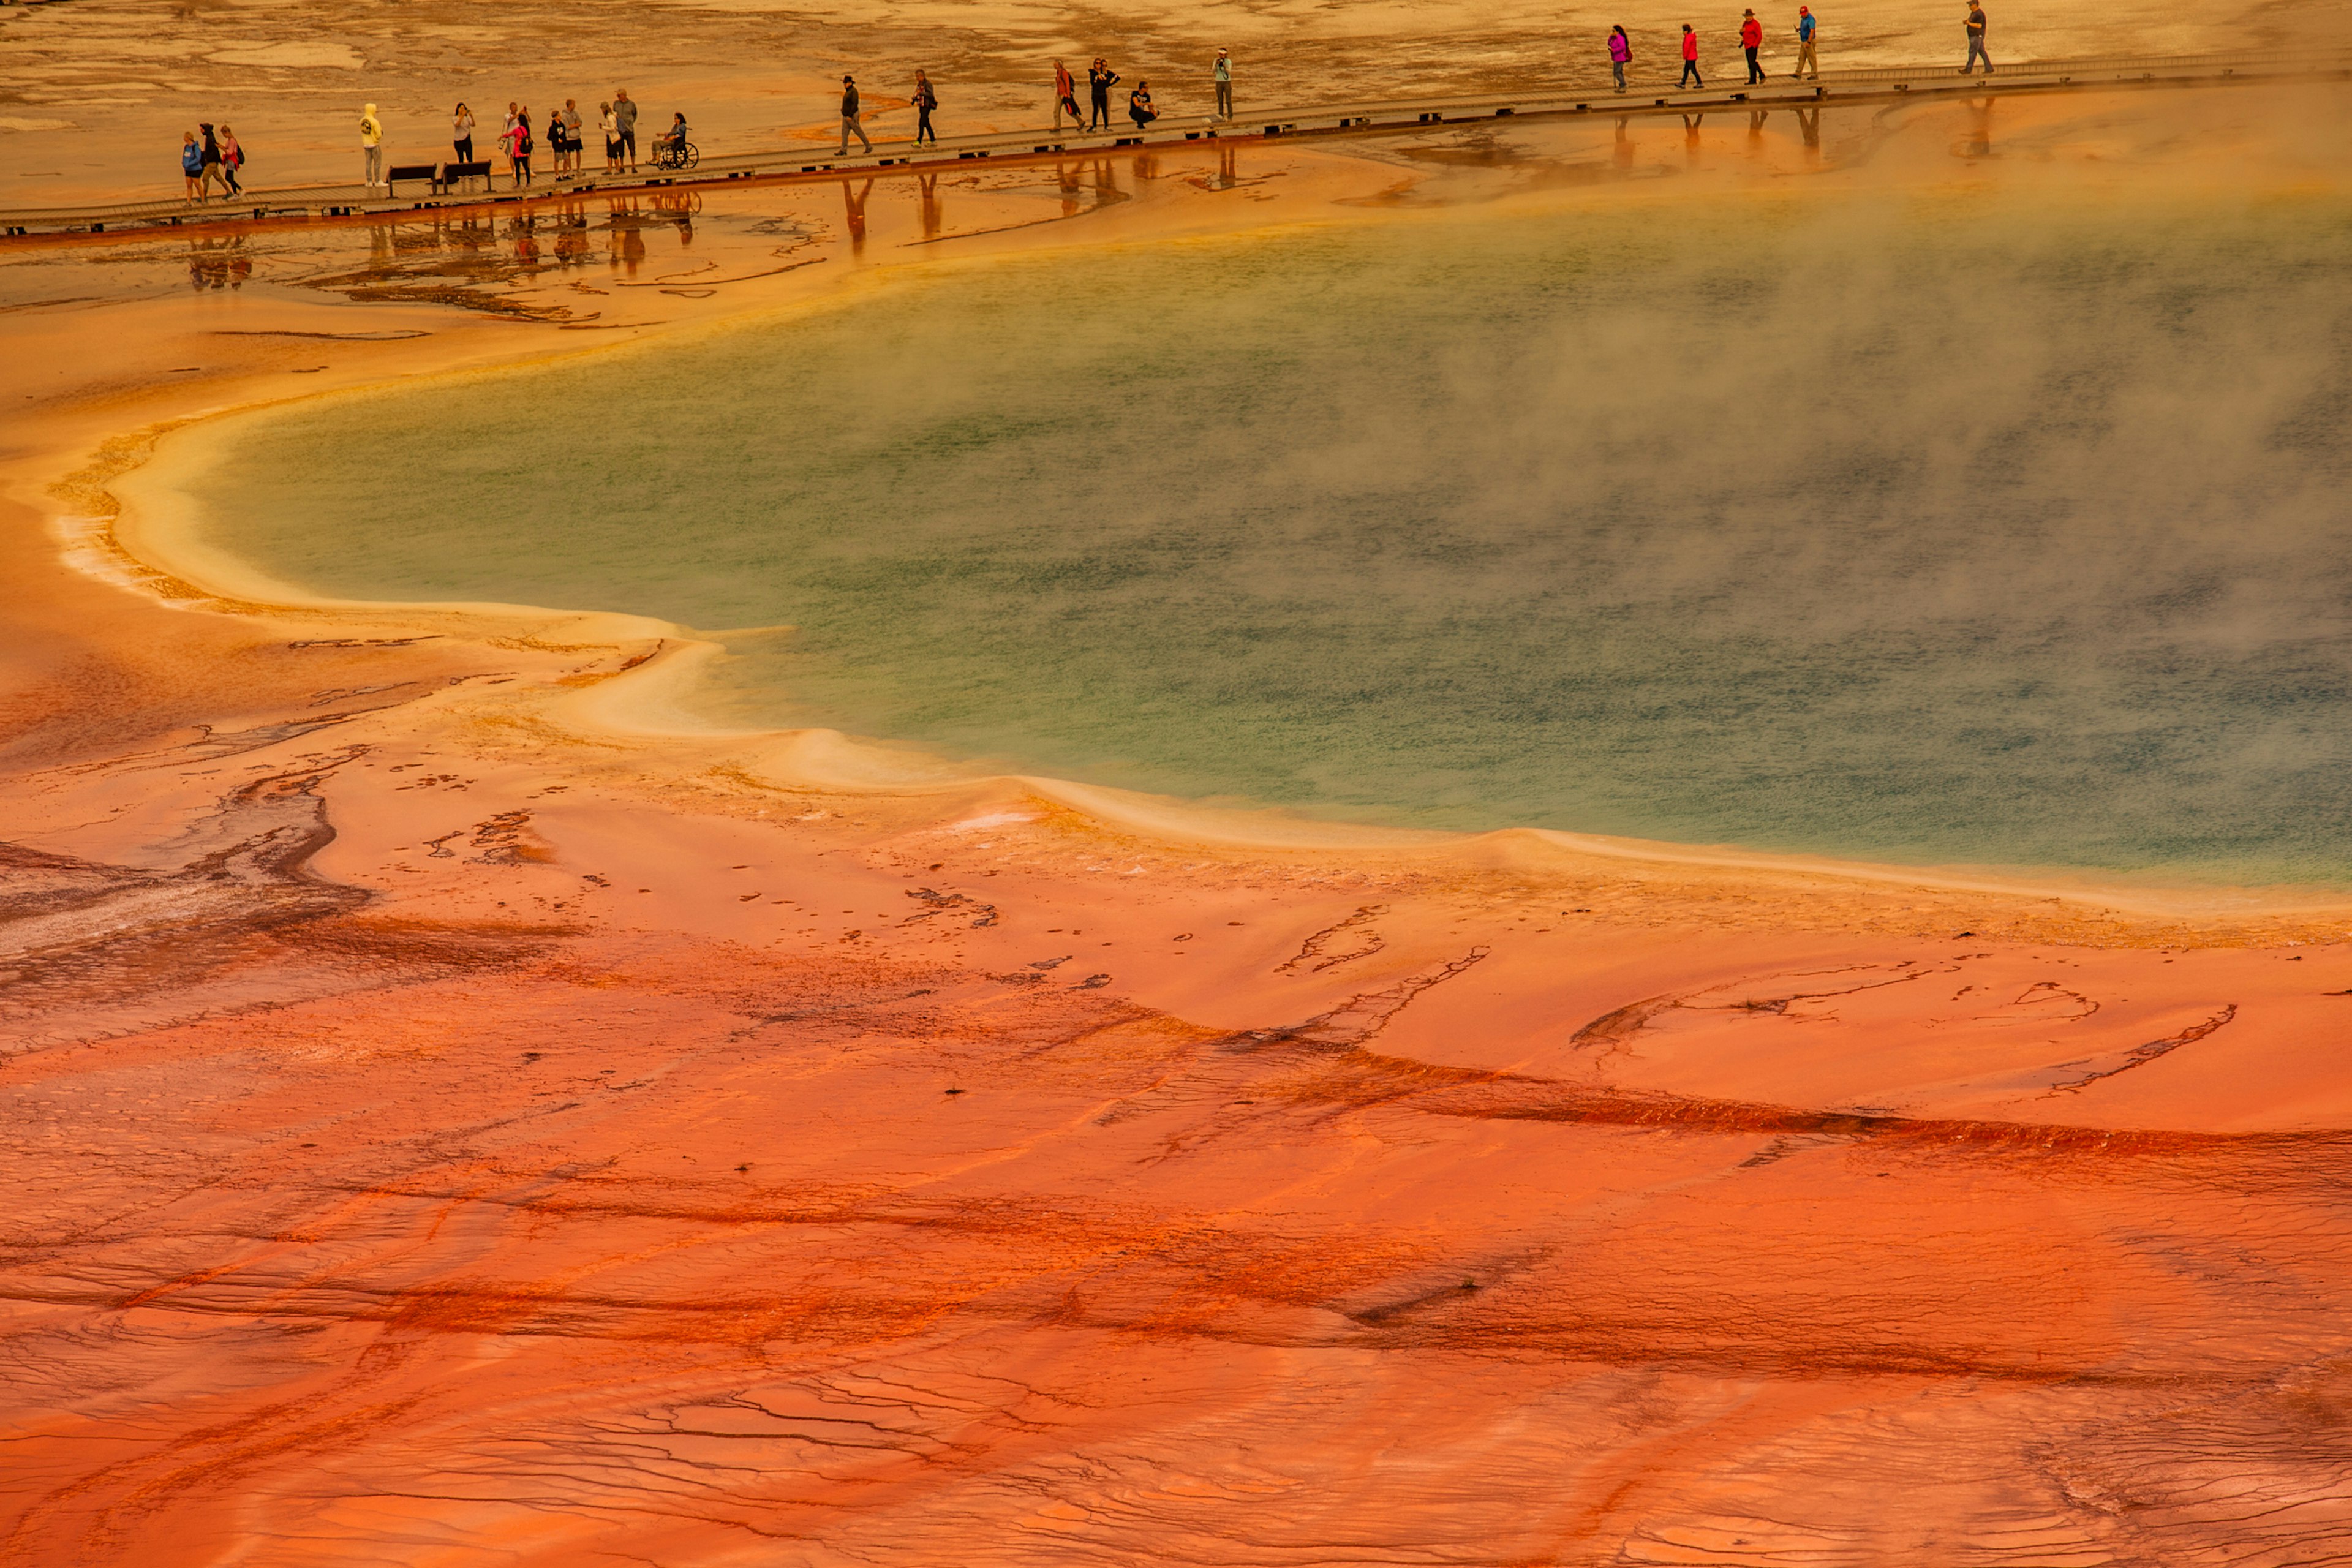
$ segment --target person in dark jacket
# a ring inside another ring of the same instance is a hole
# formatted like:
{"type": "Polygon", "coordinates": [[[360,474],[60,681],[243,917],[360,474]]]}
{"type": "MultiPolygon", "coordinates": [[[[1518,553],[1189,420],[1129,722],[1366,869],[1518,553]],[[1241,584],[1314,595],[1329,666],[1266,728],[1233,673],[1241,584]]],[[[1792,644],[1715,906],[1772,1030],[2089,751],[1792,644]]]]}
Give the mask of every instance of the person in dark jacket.
{"type": "Polygon", "coordinates": [[[1088,72],[1091,112],[1087,129],[1090,131],[1108,128],[1111,123],[1109,96],[1111,88],[1119,79],[1118,75],[1108,68],[1105,58],[1097,56],[1088,72]]]}
{"type": "Polygon", "coordinates": [[[927,140],[935,147],[938,139],[930,118],[938,104],[935,89],[923,70],[917,69],[911,101],[919,115],[915,143],[919,146],[927,140]]]}
{"type": "Polygon", "coordinates": [[[862,127],[860,117],[860,100],[858,91],[852,76],[845,73],[841,103],[841,135],[836,156],[845,156],[850,136],[855,133],[866,153],[872,153],[872,145],[862,127]]]}
{"type": "Polygon", "coordinates": [[[1147,79],[1139,79],[1137,87],[1129,92],[1129,117],[1139,132],[1158,118],[1147,79]]]}
{"type": "Polygon", "coordinates": [[[200,122],[199,129],[202,138],[200,156],[200,182],[202,194],[207,197],[211,195],[215,184],[219,185],[223,194],[226,194],[227,184],[222,172],[222,155],[216,141],[213,125],[200,122]]]}
{"type": "Polygon", "coordinates": [[[1986,75],[1993,74],[1994,68],[1986,47],[1987,17],[1981,5],[1971,0],[1965,26],[1969,49],[1968,59],[1958,74],[1972,74],[1975,66],[1980,58],[1983,62],[1986,75]]]}

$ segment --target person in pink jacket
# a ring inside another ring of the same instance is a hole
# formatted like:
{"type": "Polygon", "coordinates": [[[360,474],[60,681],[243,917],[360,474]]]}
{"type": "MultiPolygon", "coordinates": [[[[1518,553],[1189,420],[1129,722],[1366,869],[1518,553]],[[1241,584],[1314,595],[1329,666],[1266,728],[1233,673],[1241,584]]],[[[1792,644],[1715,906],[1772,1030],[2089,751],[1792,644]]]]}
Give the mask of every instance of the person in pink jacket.
{"type": "Polygon", "coordinates": [[[1615,83],[1615,91],[1622,93],[1627,90],[1626,68],[1631,58],[1630,40],[1622,26],[1614,26],[1608,38],[1608,50],[1615,83]]]}
{"type": "Polygon", "coordinates": [[[1760,67],[1759,57],[1764,30],[1751,7],[1745,11],[1739,32],[1740,43],[1746,56],[1748,69],[1748,82],[1750,86],[1764,82],[1767,79],[1760,67]]]}

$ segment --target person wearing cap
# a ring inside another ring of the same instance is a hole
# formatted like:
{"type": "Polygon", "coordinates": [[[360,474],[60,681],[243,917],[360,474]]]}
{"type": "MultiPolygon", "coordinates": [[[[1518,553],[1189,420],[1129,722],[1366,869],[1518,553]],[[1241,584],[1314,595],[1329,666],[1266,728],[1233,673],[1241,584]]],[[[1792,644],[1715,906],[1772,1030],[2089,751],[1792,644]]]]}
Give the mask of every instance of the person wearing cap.
{"type": "Polygon", "coordinates": [[[836,156],[845,156],[850,137],[854,132],[866,153],[872,153],[872,145],[862,127],[858,90],[851,75],[844,74],[841,106],[841,136],[836,156]]]}
{"type": "Polygon", "coordinates": [[[1764,82],[1767,79],[1760,67],[1759,57],[1763,35],[1762,27],[1752,8],[1744,10],[1744,17],[1739,33],[1740,43],[1746,57],[1748,68],[1748,85],[1754,85],[1764,82]]]}
{"type": "Polygon", "coordinates": [[[1791,80],[1809,76],[1817,81],[1819,74],[1816,48],[1817,20],[1807,6],[1801,5],[1795,31],[1800,43],[1800,51],[1795,69],[1791,74],[1791,80]]]}
{"type": "Polygon", "coordinates": [[[1994,68],[1986,46],[1987,18],[1981,4],[1977,0],[1970,0],[1965,28],[1969,51],[1967,62],[1958,74],[1970,75],[1979,58],[1984,63],[1986,76],[1993,74],[1994,68]]]}
{"type": "Polygon", "coordinates": [[[1217,52],[1213,70],[1215,97],[1215,118],[1230,121],[1234,117],[1230,49],[1221,47],[1217,52]]]}
{"type": "Polygon", "coordinates": [[[364,104],[359,126],[365,167],[365,184],[372,189],[383,184],[383,129],[374,103],[364,104]]]}

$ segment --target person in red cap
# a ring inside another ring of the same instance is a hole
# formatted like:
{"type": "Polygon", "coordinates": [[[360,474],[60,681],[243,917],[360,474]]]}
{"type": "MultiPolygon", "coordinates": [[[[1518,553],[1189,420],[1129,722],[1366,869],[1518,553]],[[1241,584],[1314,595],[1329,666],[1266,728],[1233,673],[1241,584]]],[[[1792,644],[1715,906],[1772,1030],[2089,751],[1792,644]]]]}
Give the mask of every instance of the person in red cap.
{"type": "Polygon", "coordinates": [[[1817,81],[1819,76],[1816,45],[1817,21],[1807,6],[1801,5],[1796,29],[1800,49],[1796,68],[1791,74],[1791,80],[1809,75],[1817,81]]]}
{"type": "Polygon", "coordinates": [[[1759,57],[1763,33],[1761,26],[1751,7],[1745,10],[1739,34],[1740,43],[1747,58],[1748,85],[1755,85],[1766,81],[1765,73],[1761,70],[1759,57]]]}

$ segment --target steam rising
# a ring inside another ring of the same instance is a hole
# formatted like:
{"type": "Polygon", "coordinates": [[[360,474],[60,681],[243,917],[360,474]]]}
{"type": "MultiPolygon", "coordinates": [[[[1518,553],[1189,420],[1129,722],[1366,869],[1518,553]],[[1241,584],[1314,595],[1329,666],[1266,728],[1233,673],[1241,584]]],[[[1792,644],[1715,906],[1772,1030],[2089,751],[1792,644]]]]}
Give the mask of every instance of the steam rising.
{"type": "Polygon", "coordinates": [[[936,272],[846,310],[707,342],[309,411],[262,425],[205,494],[224,543],[323,590],[394,598],[488,598],[645,611],[700,626],[794,626],[794,635],[742,636],[713,705],[784,723],[819,721],[1077,777],[1460,828],[1524,824],[1903,858],[2133,868],[2260,879],[2352,879],[2352,558],[2344,527],[2352,374],[2344,210],[2323,201],[2265,206],[1859,197],[1458,216],[936,272]],[[438,452],[387,498],[373,451],[438,452]]]}

